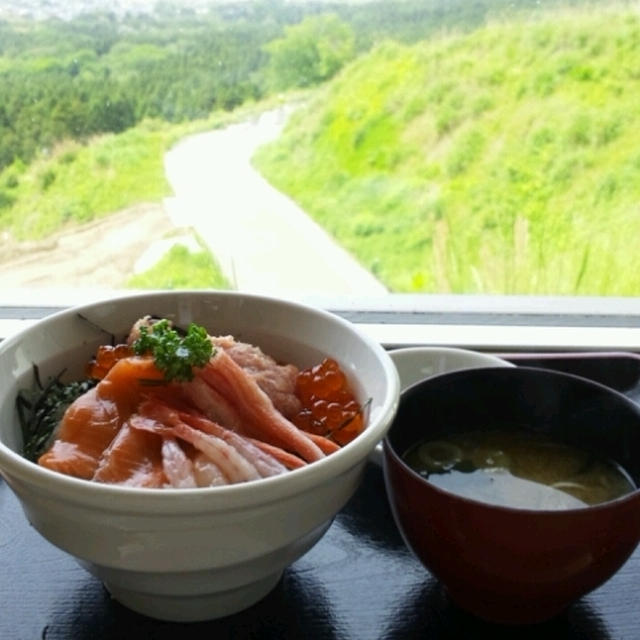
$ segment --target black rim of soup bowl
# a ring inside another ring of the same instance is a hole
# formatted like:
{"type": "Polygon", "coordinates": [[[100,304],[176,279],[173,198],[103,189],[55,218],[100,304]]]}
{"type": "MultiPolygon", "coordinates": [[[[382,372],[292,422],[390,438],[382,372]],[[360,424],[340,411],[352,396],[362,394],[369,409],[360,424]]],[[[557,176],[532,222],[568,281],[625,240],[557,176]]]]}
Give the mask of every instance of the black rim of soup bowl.
{"type": "MultiPolygon", "coordinates": [[[[534,433],[547,434],[555,441],[578,447],[615,462],[628,474],[637,489],[618,498],[588,507],[590,509],[604,508],[612,503],[632,499],[640,490],[640,406],[619,391],[600,383],[574,374],[544,368],[519,366],[514,368],[496,367],[478,368],[438,374],[412,384],[401,393],[399,407],[384,440],[384,451],[412,475],[424,482],[429,482],[403,460],[403,456],[411,446],[429,437],[435,439],[452,432],[475,431],[479,429],[494,430],[499,427],[517,425],[534,433]],[[440,414],[434,416],[431,406],[436,406],[440,414]]],[[[431,484],[433,490],[491,508],[513,511],[530,511],[525,508],[490,504],[457,495],[431,484]]]]}

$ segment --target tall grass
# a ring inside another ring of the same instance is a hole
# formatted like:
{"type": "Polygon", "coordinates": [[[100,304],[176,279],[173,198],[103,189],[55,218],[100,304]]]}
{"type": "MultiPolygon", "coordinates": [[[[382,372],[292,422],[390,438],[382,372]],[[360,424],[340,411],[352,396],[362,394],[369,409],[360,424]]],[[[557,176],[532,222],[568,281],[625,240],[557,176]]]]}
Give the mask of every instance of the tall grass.
{"type": "Polygon", "coordinates": [[[162,165],[163,150],[166,146],[168,131],[163,125],[148,122],[141,126],[118,135],[102,136],[85,145],[69,142],[62,144],[27,167],[13,166],[4,171],[5,183],[4,191],[13,194],[14,201],[11,207],[0,209],[0,226],[18,240],[41,239],[58,230],[94,220],[141,201],[158,201],[170,193],[162,165]],[[8,180],[13,184],[13,189],[6,185],[8,180]]]}
{"type": "Polygon", "coordinates": [[[393,290],[474,293],[633,295],[640,293],[640,253],[635,246],[640,234],[640,46],[640,15],[622,6],[597,10],[568,9],[495,21],[469,34],[446,34],[411,47],[388,42],[354,63],[291,120],[284,136],[259,152],[254,161],[266,176],[295,199],[393,290]]]}

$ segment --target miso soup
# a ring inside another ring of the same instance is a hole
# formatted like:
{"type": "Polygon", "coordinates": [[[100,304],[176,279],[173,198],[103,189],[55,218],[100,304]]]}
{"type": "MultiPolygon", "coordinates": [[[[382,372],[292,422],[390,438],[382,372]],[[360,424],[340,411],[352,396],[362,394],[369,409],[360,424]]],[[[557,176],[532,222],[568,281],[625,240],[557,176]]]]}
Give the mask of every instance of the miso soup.
{"type": "Polygon", "coordinates": [[[440,439],[420,442],[410,448],[404,455],[405,462],[430,482],[443,489],[473,499],[494,504],[519,508],[548,510],[578,508],[601,503],[620,497],[634,490],[634,483],[623,469],[612,461],[598,457],[590,452],[551,440],[544,436],[524,431],[479,431],[456,434],[440,439]]]}

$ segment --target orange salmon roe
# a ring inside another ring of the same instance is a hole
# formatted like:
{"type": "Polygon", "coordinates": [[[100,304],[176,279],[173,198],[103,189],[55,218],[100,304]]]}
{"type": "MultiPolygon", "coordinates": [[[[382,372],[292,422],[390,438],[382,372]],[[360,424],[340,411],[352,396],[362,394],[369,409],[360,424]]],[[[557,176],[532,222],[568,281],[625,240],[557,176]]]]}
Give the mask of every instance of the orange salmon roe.
{"type": "Polygon", "coordinates": [[[302,404],[302,408],[292,421],[296,426],[305,431],[330,438],[340,445],[346,444],[355,438],[364,428],[362,409],[349,386],[346,376],[334,359],[326,358],[319,364],[301,371],[298,375],[296,383],[296,393],[302,404]]]}
{"type": "Polygon", "coordinates": [[[88,364],[86,370],[86,375],[91,378],[101,380],[115,364],[119,360],[133,355],[133,350],[126,344],[119,344],[114,346],[108,345],[100,345],[95,356],[88,364]]]}

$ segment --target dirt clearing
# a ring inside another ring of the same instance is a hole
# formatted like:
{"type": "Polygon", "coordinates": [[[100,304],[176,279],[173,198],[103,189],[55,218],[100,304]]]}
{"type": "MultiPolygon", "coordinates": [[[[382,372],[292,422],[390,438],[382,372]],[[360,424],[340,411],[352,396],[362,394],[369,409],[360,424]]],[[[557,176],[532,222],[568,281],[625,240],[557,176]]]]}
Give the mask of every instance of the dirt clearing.
{"type": "Polygon", "coordinates": [[[41,287],[87,287],[104,289],[121,288],[135,271],[135,265],[156,243],[166,241],[167,236],[178,231],[160,203],[137,205],[93,222],[57,233],[39,242],[17,243],[2,237],[0,245],[0,288],[41,287]]]}

